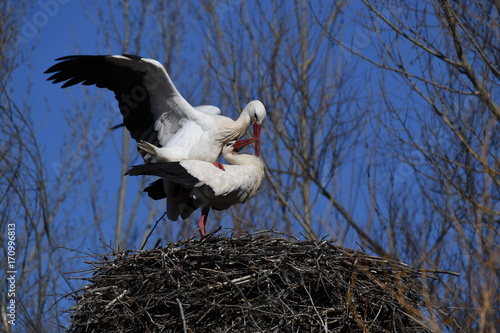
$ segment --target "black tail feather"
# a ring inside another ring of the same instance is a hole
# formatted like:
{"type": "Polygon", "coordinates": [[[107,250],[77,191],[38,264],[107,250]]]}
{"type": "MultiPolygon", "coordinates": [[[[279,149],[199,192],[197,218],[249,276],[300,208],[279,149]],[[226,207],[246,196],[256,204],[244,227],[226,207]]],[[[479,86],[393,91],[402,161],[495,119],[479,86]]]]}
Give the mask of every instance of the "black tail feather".
{"type": "Polygon", "coordinates": [[[149,184],[149,186],[144,189],[144,192],[147,192],[148,196],[154,200],[158,200],[165,199],[167,196],[165,192],[164,186],[163,182],[165,181],[163,179],[159,179],[149,184]]]}
{"type": "Polygon", "coordinates": [[[125,173],[125,175],[135,176],[142,175],[149,175],[161,177],[170,180],[175,183],[181,185],[188,187],[194,187],[201,182],[200,180],[190,174],[181,164],[181,162],[166,162],[164,163],[151,163],[134,166],[125,173]]]}

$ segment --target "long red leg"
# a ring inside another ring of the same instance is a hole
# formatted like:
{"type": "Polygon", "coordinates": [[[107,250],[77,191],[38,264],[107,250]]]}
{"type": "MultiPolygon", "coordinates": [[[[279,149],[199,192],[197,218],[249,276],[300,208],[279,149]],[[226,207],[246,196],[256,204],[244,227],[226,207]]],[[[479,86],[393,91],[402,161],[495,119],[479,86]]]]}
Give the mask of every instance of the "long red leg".
{"type": "Polygon", "coordinates": [[[198,223],[199,231],[200,229],[200,234],[202,237],[203,239],[206,235],[206,232],[205,227],[209,211],[210,211],[210,206],[207,206],[202,209],[202,214],[198,223]]]}

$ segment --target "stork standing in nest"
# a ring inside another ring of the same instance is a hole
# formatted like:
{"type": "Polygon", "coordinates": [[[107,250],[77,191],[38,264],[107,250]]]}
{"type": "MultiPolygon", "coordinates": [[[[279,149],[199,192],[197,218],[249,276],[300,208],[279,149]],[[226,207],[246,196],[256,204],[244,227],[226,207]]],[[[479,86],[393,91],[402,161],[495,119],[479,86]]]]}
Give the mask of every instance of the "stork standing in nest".
{"type": "MultiPolygon", "coordinates": [[[[155,199],[167,198],[163,179],[182,187],[175,196],[168,196],[167,207],[167,215],[185,218],[189,217],[194,210],[201,207],[202,212],[198,225],[202,238],[206,235],[205,227],[209,209],[224,210],[233,205],[243,203],[254,197],[262,182],[264,175],[264,163],[259,157],[248,154],[237,154],[244,146],[259,140],[255,138],[235,142],[231,141],[222,148],[222,155],[229,164],[224,164],[221,169],[212,163],[198,160],[185,160],[178,162],[154,163],[144,164],[133,167],[125,173],[132,176],[143,175],[152,175],[164,178],[151,183],[145,190],[149,196],[155,199]]],[[[140,148],[154,156],[157,150],[155,146],[147,143],[141,143],[140,148]]]]}

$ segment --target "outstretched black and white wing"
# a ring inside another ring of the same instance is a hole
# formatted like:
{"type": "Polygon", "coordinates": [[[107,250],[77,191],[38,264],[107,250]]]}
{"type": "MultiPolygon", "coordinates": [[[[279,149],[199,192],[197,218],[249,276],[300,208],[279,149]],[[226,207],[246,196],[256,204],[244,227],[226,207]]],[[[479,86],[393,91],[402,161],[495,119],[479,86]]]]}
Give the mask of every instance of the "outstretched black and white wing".
{"type": "MultiPolygon", "coordinates": [[[[189,130],[193,135],[203,131],[199,121],[202,114],[208,111],[214,115],[221,111],[217,108],[212,106],[202,106],[197,110],[188,103],[177,90],[165,69],[158,61],[131,55],[104,55],[100,56],[78,55],[76,56],[68,56],[57,59],[58,63],[49,68],[45,73],[52,74],[48,79],[54,83],[64,82],[62,88],[78,84],[89,85],[94,85],[100,88],[106,88],[114,92],[124,123],[132,138],[138,141],[143,140],[160,147],[166,147],[173,138],[189,130]]],[[[152,159],[146,152],[140,151],[141,155],[148,161],[152,159]]],[[[189,138],[179,137],[176,141],[189,143],[189,138]]]]}

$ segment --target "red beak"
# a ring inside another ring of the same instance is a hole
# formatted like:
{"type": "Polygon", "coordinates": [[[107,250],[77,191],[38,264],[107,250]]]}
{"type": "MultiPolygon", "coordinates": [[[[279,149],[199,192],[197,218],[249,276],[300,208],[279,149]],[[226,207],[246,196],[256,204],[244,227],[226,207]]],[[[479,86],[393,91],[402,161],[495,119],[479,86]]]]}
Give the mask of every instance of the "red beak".
{"type": "Polygon", "coordinates": [[[258,142],[258,139],[256,138],[252,138],[248,139],[240,140],[233,144],[233,150],[237,152],[238,152],[244,147],[252,143],[257,142],[258,142]]]}
{"type": "Polygon", "coordinates": [[[261,129],[261,125],[257,124],[255,124],[253,125],[254,135],[255,140],[256,138],[255,145],[255,156],[259,156],[260,150],[260,141],[261,129]]]}

